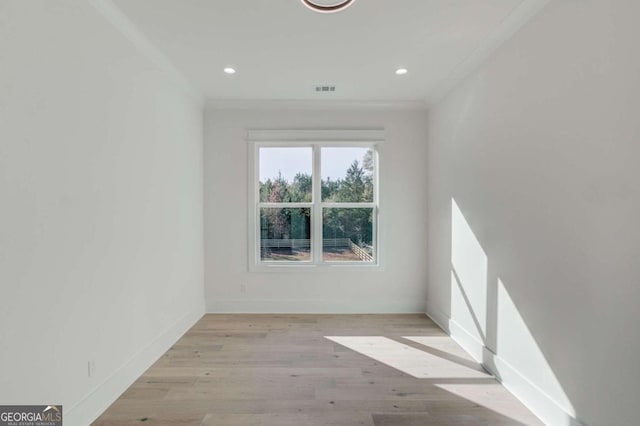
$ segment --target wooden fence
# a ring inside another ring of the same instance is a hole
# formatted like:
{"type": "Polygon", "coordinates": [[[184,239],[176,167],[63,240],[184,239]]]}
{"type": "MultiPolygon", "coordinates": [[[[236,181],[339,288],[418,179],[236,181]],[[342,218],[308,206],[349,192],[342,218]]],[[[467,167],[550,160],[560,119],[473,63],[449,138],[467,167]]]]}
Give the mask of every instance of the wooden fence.
{"type": "Polygon", "coordinates": [[[352,252],[358,256],[358,257],[364,261],[368,261],[369,262],[373,261],[373,256],[366,250],[358,245],[354,243],[349,239],[349,246],[352,252]]]}
{"type": "Polygon", "coordinates": [[[323,239],[323,247],[350,247],[351,241],[349,238],[325,238],[327,239],[323,239]]]}
{"type": "Polygon", "coordinates": [[[310,239],[261,239],[261,247],[264,248],[310,248],[310,239]]]}
{"type": "MultiPolygon", "coordinates": [[[[374,260],[372,255],[373,249],[370,245],[359,246],[348,238],[328,238],[323,240],[323,247],[343,247],[348,248],[357,256],[364,261],[370,262],[374,260]]],[[[310,239],[261,239],[261,249],[282,248],[288,248],[292,249],[297,248],[310,248],[311,244],[310,239]]]]}

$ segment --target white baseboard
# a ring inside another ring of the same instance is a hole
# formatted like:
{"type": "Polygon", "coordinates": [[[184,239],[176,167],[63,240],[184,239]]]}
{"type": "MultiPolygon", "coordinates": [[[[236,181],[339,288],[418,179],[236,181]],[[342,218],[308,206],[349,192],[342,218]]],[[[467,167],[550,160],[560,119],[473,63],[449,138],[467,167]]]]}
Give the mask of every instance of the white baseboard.
{"type": "Polygon", "coordinates": [[[508,390],[528,408],[545,424],[553,426],[578,426],[583,425],[577,419],[556,401],[548,395],[528,378],[497,354],[489,349],[472,334],[431,303],[426,302],[427,315],[446,332],[466,351],[501,382],[504,387],[508,390]]]}
{"type": "Polygon", "coordinates": [[[456,342],[471,355],[473,359],[480,363],[483,363],[483,356],[485,348],[484,344],[474,335],[454,320],[449,320],[450,333],[449,333],[452,338],[456,342]]]}
{"type": "Polygon", "coordinates": [[[477,339],[477,337],[468,332],[465,328],[450,318],[448,314],[435,307],[432,303],[428,302],[426,304],[426,315],[430,318],[467,352],[478,362],[482,364],[484,347],[483,343],[477,339]]]}
{"type": "Polygon", "coordinates": [[[382,314],[405,313],[424,313],[424,305],[422,301],[408,300],[338,300],[304,299],[279,300],[269,299],[218,299],[207,302],[207,313],[264,313],[313,314],[382,314]]]}
{"type": "Polygon", "coordinates": [[[147,369],[163,354],[191,327],[204,315],[204,306],[185,315],[177,321],[168,329],[152,340],[150,344],[136,354],[127,362],[76,404],[64,412],[64,426],[88,426],[103,412],[147,369]]]}
{"type": "Polygon", "coordinates": [[[448,315],[438,309],[434,306],[428,301],[425,304],[426,314],[429,318],[435,322],[440,328],[448,334],[450,334],[449,319],[448,315]]]}
{"type": "Polygon", "coordinates": [[[571,426],[578,426],[582,424],[570,413],[556,401],[505,360],[484,346],[483,366],[499,380],[507,390],[508,390],[526,406],[541,420],[548,425],[571,426]]]}

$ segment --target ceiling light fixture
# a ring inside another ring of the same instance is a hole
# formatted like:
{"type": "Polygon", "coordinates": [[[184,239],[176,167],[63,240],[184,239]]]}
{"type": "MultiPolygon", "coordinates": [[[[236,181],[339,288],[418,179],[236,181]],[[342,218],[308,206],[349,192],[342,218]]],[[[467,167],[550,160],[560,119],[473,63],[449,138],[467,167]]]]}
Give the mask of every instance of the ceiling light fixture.
{"type": "Polygon", "coordinates": [[[404,75],[408,73],[408,70],[405,68],[398,68],[395,72],[396,75],[404,75]]]}
{"type": "Polygon", "coordinates": [[[231,75],[236,73],[236,70],[234,68],[230,67],[227,67],[223,69],[224,73],[231,75]]]}
{"type": "Polygon", "coordinates": [[[356,0],[301,0],[303,4],[312,10],[317,12],[324,13],[332,13],[341,11],[345,9],[351,5],[356,0]]]}

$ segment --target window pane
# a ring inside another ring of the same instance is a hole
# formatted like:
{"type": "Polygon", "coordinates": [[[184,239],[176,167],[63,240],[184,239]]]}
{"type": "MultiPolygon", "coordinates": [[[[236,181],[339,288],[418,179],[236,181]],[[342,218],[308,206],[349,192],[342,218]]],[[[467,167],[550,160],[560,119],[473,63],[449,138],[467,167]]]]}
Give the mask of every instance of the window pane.
{"type": "Polygon", "coordinates": [[[260,208],[260,258],[264,261],[306,261],[311,260],[310,249],[310,208],[260,208]]]}
{"type": "Polygon", "coordinates": [[[259,148],[259,170],[260,202],[312,202],[312,160],[313,152],[311,147],[281,147],[277,148],[259,148]]]}
{"type": "Polygon", "coordinates": [[[332,147],[330,148],[322,148],[321,155],[322,201],[329,202],[373,202],[374,151],[370,148],[340,147],[332,147]]]}
{"type": "Polygon", "coordinates": [[[323,213],[323,261],[354,261],[373,262],[373,208],[324,208],[323,213]]]}

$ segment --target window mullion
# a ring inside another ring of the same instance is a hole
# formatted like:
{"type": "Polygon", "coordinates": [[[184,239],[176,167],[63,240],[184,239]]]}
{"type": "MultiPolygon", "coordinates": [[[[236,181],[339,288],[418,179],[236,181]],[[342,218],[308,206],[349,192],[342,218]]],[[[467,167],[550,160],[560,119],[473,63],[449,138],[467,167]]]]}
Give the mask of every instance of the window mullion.
{"type": "Polygon", "coordinates": [[[315,144],[313,147],[313,168],[312,172],[313,180],[313,231],[312,235],[313,247],[313,262],[317,264],[321,263],[323,246],[322,239],[322,211],[321,166],[321,150],[319,145],[315,144]]]}
{"type": "Polygon", "coordinates": [[[257,207],[264,208],[313,208],[313,203],[304,202],[298,203],[278,203],[260,202],[257,207]]]}
{"type": "Polygon", "coordinates": [[[352,203],[348,202],[323,202],[321,207],[328,208],[375,208],[377,204],[370,202],[356,202],[352,203]]]}

